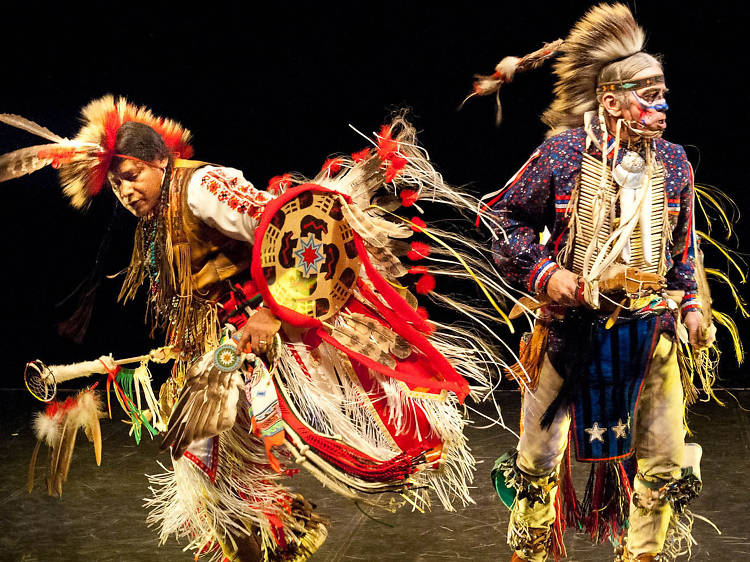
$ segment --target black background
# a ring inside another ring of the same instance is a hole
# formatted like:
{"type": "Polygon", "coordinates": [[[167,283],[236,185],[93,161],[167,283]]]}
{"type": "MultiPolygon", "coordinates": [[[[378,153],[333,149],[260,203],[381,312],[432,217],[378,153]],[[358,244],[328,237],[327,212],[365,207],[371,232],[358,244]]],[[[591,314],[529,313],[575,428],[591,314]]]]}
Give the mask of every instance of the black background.
{"type": "MultiPolygon", "coordinates": [[[[330,153],[356,151],[365,145],[347,125],[374,132],[395,108],[410,107],[423,144],[447,180],[480,194],[498,189],[543,139],[545,129],[538,117],[552,98],[550,66],[525,75],[503,90],[504,124],[496,129],[491,99],[472,100],[460,113],[456,108],[470,90],[473,73],[490,73],[503,55],[523,55],[564,34],[591,3],[506,3],[450,2],[447,7],[390,2],[300,6],[283,1],[261,5],[205,3],[193,8],[184,5],[64,5],[52,12],[29,8],[8,14],[0,40],[1,68],[0,112],[21,114],[64,136],[76,135],[78,110],[91,99],[113,92],[179,121],[193,131],[196,158],[242,169],[255,186],[264,187],[270,177],[290,170],[313,176],[330,153]]],[[[25,361],[38,357],[49,363],[66,363],[112,352],[117,357],[142,353],[155,344],[146,338],[142,299],[124,309],[113,302],[120,282],[106,280],[97,298],[90,330],[81,346],[58,337],[54,326],[70,309],[56,306],[89,272],[112,212],[110,196],[100,197],[86,214],[71,210],[60,191],[54,171],[48,170],[1,185],[2,295],[4,386],[19,387],[25,361]]],[[[747,132],[747,10],[742,3],[630,2],[637,18],[649,33],[647,51],[664,54],[670,107],[666,139],[685,145],[699,182],[720,186],[743,210],[746,206],[747,132]]],[[[134,221],[127,218],[115,222],[113,245],[104,263],[111,274],[128,264],[134,221]]],[[[3,126],[0,132],[1,153],[36,142],[28,134],[3,126]]],[[[744,376],[726,355],[722,373],[727,386],[746,386],[744,376]]],[[[747,218],[736,225],[747,249],[747,218]]],[[[742,334],[750,334],[750,322],[739,321],[742,334]]],[[[717,307],[728,308],[727,300],[719,293],[717,307]]],[[[726,268],[721,258],[712,264],[726,268]]]]}

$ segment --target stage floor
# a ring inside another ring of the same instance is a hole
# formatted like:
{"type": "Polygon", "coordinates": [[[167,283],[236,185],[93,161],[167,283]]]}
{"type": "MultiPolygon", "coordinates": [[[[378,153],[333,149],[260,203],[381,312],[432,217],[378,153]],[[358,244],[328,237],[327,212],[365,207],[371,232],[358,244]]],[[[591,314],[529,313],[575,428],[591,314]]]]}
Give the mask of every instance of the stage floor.
{"type": "MultiPolygon", "coordinates": [[[[188,561],[193,557],[173,540],[159,547],[153,530],[146,527],[143,500],[149,493],[145,474],[162,471],[156,461],[169,465],[168,454],[158,454],[158,442],[145,437],[139,446],[128,435],[128,426],[120,421],[102,420],[103,450],[102,467],[96,468],[92,447],[80,433],[62,500],[46,496],[45,482],[47,451],[40,451],[34,492],[28,495],[25,486],[28,463],[35,443],[30,423],[31,413],[41,407],[25,391],[0,391],[2,399],[0,457],[6,463],[0,488],[0,559],[18,561],[188,561]]],[[[510,553],[505,543],[508,513],[490,485],[489,472],[496,457],[516,444],[513,436],[505,430],[470,428],[470,445],[479,463],[473,496],[476,503],[450,513],[435,505],[430,513],[420,514],[403,509],[395,514],[358,506],[333,494],[304,472],[294,477],[290,483],[333,520],[328,539],[312,559],[316,561],[490,561],[510,559],[510,553]]],[[[701,402],[692,409],[690,421],[694,435],[688,440],[700,443],[704,450],[702,473],[705,481],[703,494],[691,505],[692,511],[713,521],[721,531],[721,536],[704,521],[695,520],[693,560],[732,561],[750,560],[748,461],[750,457],[750,414],[739,405],[750,408],[750,391],[736,391],[737,401],[725,392],[718,393],[726,407],[701,402]]],[[[612,561],[611,546],[593,547],[583,538],[570,531],[565,535],[570,561],[612,561]]],[[[497,395],[508,423],[518,418],[520,400],[518,392],[502,392],[497,395]]],[[[573,473],[580,494],[589,468],[577,464],[573,473]]]]}

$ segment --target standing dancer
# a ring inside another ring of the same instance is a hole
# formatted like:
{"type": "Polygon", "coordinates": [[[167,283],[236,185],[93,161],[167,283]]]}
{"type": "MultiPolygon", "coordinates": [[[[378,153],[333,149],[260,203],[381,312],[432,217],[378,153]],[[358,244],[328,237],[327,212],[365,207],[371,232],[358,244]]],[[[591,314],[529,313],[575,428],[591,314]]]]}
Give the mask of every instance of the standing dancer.
{"type": "Polygon", "coordinates": [[[514,373],[524,392],[519,448],[497,461],[493,475],[497,490],[512,510],[508,536],[514,560],[540,561],[565,555],[561,536],[566,524],[585,528],[596,541],[612,538],[618,545],[618,560],[669,560],[686,546],[680,539],[689,528],[678,519],[686,503],[700,491],[699,446],[684,444],[684,405],[695,400],[694,371],[710,394],[712,342],[715,330],[694,225],[695,186],[684,148],[661,139],[666,128],[667,92],[661,60],[643,51],[644,33],[624,4],[592,7],[566,37],[522,58],[508,57],[499,63],[493,76],[477,76],[474,95],[498,94],[501,85],[511,81],[515,72],[532,68],[557,55],[555,99],[542,118],[551,130],[522,168],[487,205],[503,232],[496,231],[493,254],[502,275],[533,298],[525,298],[526,311],[538,310],[534,331],[522,347],[521,360],[514,373]],[[578,460],[594,463],[583,503],[578,502],[569,479],[568,435],[578,460]],[[623,461],[633,458],[637,461],[633,485],[623,461]]]}

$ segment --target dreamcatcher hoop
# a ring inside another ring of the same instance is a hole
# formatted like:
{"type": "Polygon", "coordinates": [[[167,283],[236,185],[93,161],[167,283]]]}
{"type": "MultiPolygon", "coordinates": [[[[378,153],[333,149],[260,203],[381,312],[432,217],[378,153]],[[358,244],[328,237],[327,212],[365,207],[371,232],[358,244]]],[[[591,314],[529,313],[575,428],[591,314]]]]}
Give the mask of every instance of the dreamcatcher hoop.
{"type": "MultiPolygon", "coordinates": [[[[102,359],[68,365],[55,365],[48,367],[40,360],[34,360],[27,363],[24,373],[24,381],[27,389],[34,397],[43,402],[51,402],[57,394],[57,384],[74,379],[100,374],[108,374],[107,366],[102,359]]],[[[161,364],[172,358],[171,347],[167,346],[153,350],[148,354],[111,361],[115,366],[146,361],[154,361],[161,364]]]]}
{"type": "Polygon", "coordinates": [[[24,381],[27,389],[34,397],[43,402],[50,402],[55,398],[57,390],[57,383],[53,373],[41,360],[34,360],[27,363],[24,372],[24,381]]]}

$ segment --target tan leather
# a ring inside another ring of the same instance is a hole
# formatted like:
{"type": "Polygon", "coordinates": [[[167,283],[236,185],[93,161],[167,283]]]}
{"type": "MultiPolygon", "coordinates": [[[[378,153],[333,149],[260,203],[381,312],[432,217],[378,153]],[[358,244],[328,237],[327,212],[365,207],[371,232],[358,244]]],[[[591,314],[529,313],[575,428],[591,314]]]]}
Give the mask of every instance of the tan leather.
{"type": "Polygon", "coordinates": [[[512,560],[529,561],[527,560],[542,561],[547,560],[550,551],[552,539],[551,528],[527,528],[530,536],[523,540],[517,536],[517,540],[524,544],[513,543],[514,541],[510,540],[511,547],[515,549],[512,560]]]}
{"type": "Polygon", "coordinates": [[[651,293],[660,291],[666,287],[666,280],[662,276],[652,273],[646,272],[619,264],[615,264],[608,269],[599,281],[599,289],[601,293],[606,293],[622,291],[629,295],[651,293]]]}
{"type": "Polygon", "coordinates": [[[536,295],[536,298],[524,297],[519,297],[519,304],[515,304],[509,314],[509,318],[512,320],[522,315],[527,309],[533,312],[534,311],[552,302],[551,298],[545,294],[543,295],[536,295]]]}
{"type": "Polygon", "coordinates": [[[182,184],[182,196],[181,201],[183,230],[190,247],[192,278],[194,288],[204,293],[204,298],[215,298],[222,289],[212,286],[235,275],[240,272],[249,269],[251,258],[251,245],[245,242],[232,239],[201,221],[191,212],[187,203],[186,188],[195,170],[186,170],[181,178],[182,184]]]}
{"type": "MultiPolygon", "coordinates": [[[[605,294],[627,296],[641,296],[662,291],[666,286],[665,278],[656,274],[646,272],[620,264],[613,264],[598,281],[598,291],[605,294]]],[[[540,294],[534,298],[522,297],[518,300],[521,304],[515,304],[509,315],[509,319],[514,319],[522,315],[526,309],[533,311],[552,302],[546,294],[540,294]]],[[[588,304],[591,300],[588,296],[594,285],[587,283],[584,289],[584,299],[588,304]]],[[[607,301],[606,305],[598,307],[605,312],[611,312],[612,308],[611,304],[607,301]]]]}
{"type": "Polygon", "coordinates": [[[619,559],[623,562],[658,562],[664,559],[657,553],[643,553],[633,557],[626,548],[624,554],[623,552],[623,557],[619,559]]]}

